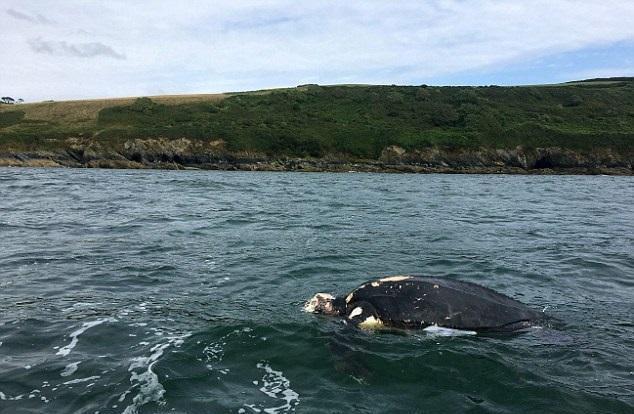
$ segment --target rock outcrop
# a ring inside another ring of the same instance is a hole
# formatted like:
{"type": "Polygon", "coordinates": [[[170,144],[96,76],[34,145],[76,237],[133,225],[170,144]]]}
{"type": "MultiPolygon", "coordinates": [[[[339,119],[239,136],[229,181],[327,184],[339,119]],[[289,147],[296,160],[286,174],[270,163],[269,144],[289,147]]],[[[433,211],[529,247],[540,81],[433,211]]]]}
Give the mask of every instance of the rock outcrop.
{"type": "Polygon", "coordinates": [[[409,151],[397,146],[387,146],[377,160],[365,160],[351,159],[343,155],[331,154],[322,158],[273,157],[260,153],[230,151],[223,140],[204,141],[182,138],[172,140],[161,138],[127,140],[117,145],[86,138],[68,138],[56,149],[29,151],[13,151],[0,153],[0,166],[49,167],[193,169],[243,170],[254,171],[342,171],[441,173],[502,173],[525,174],[606,174],[633,175],[634,157],[616,153],[607,147],[587,152],[578,152],[557,147],[527,149],[520,146],[509,149],[482,148],[468,149],[448,149],[433,147],[409,151]]]}

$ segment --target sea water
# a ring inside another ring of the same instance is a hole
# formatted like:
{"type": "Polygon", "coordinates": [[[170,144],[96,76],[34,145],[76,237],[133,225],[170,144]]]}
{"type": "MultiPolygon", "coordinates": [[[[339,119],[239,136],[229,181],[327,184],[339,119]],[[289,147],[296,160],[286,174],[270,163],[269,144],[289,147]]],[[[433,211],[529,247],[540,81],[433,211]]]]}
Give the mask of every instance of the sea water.
{"type": "Polygon", "coordinates": [[[563,176],[421,175],[37,169],[0,169],[0,413],[338,413],[485,412],[632,413],[634,409],[634,183],[633,177],[563,176]],[[393,274],[418,274],[477,282],[517,299],[557,320],[557,324],[510,336],[448,335],[443,332],[367,332],[350,330],[336,320],[301,312],[303,302],[317,292],[345,293],[367,280],[393,274]]]}

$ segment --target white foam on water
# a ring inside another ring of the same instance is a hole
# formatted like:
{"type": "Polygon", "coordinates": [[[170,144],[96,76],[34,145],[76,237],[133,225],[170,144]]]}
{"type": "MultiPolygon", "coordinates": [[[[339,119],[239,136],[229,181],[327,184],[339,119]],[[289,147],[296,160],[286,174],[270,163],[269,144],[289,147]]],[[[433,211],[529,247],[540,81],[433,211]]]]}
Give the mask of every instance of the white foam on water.
{"type": "Polygon", "coordinates": [[[130,382],[135,383],[139,385],[139,393],[133,399],[133,403],[124,409],[124,413],[128,414],[137,413],[140,406],[152,401],[160,401],[166,390],[159,381],[158,377],[153,370],[154,365],[163,354],[165,349],[171,345],[168,341],[167,343],[154,346],[151,350],[152,354],[147,357],[138,357],[133,359],[129,369],[132,373],[130,378],[130,382]],[[143,369],[139,372],[133,370],[140,368],[143,369]]]}
{"type": "Polygon", "coordinates": [[[100,376],[90,376],[92,377],[81,378],[68,381],[67,381],[62,384],[67,385],[77,384],[80,383],[87,382],[101,378],[100,376]]]}
{"type": "Polygon", "coordinates": [[[267,363],[258,363],[256,367],[265,371],[265,373],[261,380],[263,385],[258,389],[269,397],[284,401],[284,404],[274,407],[268,408],[264,408],[263,411],[268,414],[277,414],[294,412],[300,401],[299,394],[290,388],[290,381],[285,377],[281,371],[277,371],[273,369],[267,363]]]}
{"type": "Polygon", "coordinates": [[[462,336],[475,335],[478,333],[474,331],[453,329],[451,328],[440,327],[436,325],[432,325],[423,329],[426,333],[431,334],[435,336],[462,336]]]}
{"type": "Polygon", "coordinates": [[[77,329],[69,335],[71,338],[71,342],[67,345],[61,348],[57,351],[56,355],[66,356],[69,355],[73,348],[77,345],[78,341],[78,337],[89,329],[96,326],[100,325],[106,322],[116,322],[116,319],[112,318],[106,318],[97,320],[83,323],[81,328],[77,329]]]}
{"type": "Polygon", "coordinates": [[[5,401],[16,401],[21,400],[24,396],[24,394],[16,395],[18,396],[12,397],[8,396],[2,392],[0,392],[0,400],[5,401]]]}
{"type": "MultiPolygon", "coordinates": [[[[148,308],[152,306],[146,302],[141,302],[143,303],[134,304],[121,309],[117,312],[116,317],[123,319],[131,314],[146,313],[148,312],[148,308]]],[[[131,323],[130,326],[146,326],[148,323],[131,323]]]]}
{"type": "Polygon", "coordinates": [[[60,376],[65,377],[69,376],[73,374],[77,371],[78,367],[78,365],[82,362],[80,361],[68,364],[60,374],[60,376]]]}
{"type": "Polygon", "coordinates": [[[119,402],[123,402],[128,394],[131,393],[131,390],[128,390],[126,391],[120,395],[119,399],[118,400],[119,402]]]}
{"type": "MultiPolygon", "coordinates": [[[[212,343],[206,346],[203,350],[203,354],[206,356],[207,362],[214,363],[221,363],[224,355],[224,347],[226,344],[226,342],[222,341],[212,343]]],[[[207,364],[206,367],[211,370],[213,369],[212,364],[207,364]]]]}
{"type": "MultiPolygon", "coordinates": [[[[234,335],[239,335],[245,333],[249,334],[249,337],[253,338],[252,331],[254,330],[248,326],[243,328],[234,330],[221,337],[218,341],[213,342],[205,346],[202,351],[207,363],[205,367],[211,371],[214,371],[216,365],[222,362],[224,355],[224,348],[227,344],[227,340],[234,335]]],[[[220,373],[226,374],[221,368],[220,373]]]]}
{"type": "Polygon", "coordinates": [[[68,312],[73,311],[84,308],[89,308],[89,307],[93,308],[97,305],[101,305],[101,302],[94,303],[86,302],[76,302],[71,306],[62,310],[62,312],[68,312]]]}
{"type": "MultiPolygon", "coordinates": [[[[138,387],[139,393],[132,398],[132,404],[128,405],[123,412],[123,414],[137,414],[140,407],[150,402],[154,402],[161,403],[165,390],[153,368],[166,349],[171,346],[178,347],[183,344],[185,338],[192,334],[188,333],[183,335],[177,336],[167,337],[168,341],[164,343],[153,346],[150,350],[151,354],[146,357],[142,357],[132,358],[128,371],[131,372],[130,382],[133,383],[133,388],[138,387]]],[[[122,395],[124,401],[126,393],[122,395]]]]}

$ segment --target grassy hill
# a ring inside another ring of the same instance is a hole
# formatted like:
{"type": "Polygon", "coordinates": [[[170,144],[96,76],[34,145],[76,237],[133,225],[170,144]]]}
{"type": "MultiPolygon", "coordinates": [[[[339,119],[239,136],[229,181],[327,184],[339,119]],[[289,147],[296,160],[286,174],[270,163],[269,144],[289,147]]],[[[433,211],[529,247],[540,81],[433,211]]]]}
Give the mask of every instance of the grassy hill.
{"type": "MultiPolygon", "coordinates": [[[[184,139],[206,145],[211,143],[227,157],[243,154],[256,154],[258,159],[308,158],[312,159],[385,160],[387,150],[395,148],[401,162],[415,163],[431,150],[447,153],[462,153],[503,150],[535,151],[552,148],[584,155],[608,152],[630,171],[634,145],[634,78],[615,78],[586,80],[555,85],[508,87],[357,86],[353,85],[329,86],[305,85],[295,88],[239,93],[43,103],[0,106],[0,153],[51,151],[55,154],[81,142],[107,148],[128,158],[123,148],[139,140],[157,140],[166,141],[184,139]]],[[[168,155],[164,161],[176,161],[168,155]]]]}

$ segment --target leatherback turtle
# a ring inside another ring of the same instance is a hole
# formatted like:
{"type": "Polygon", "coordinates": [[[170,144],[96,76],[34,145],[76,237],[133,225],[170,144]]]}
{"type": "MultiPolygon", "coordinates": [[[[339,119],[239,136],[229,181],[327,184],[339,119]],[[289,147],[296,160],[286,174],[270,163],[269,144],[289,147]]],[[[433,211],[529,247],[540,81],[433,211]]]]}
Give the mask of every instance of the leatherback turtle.
{"type": "Polygon", "coordinates": [[[404,276],[399,275],[366,282],[344,297],[338,297],[325,293],[318,293],[304,305],[304,311],[342,317],[346,322],[362,328],[371,329],[384,327],[402,329],[449,329],[473,332],[513,332],[533,326],[544,318],[543,313],[534,310],[514,299],[477,284],[453,279],[404,276]]]}

